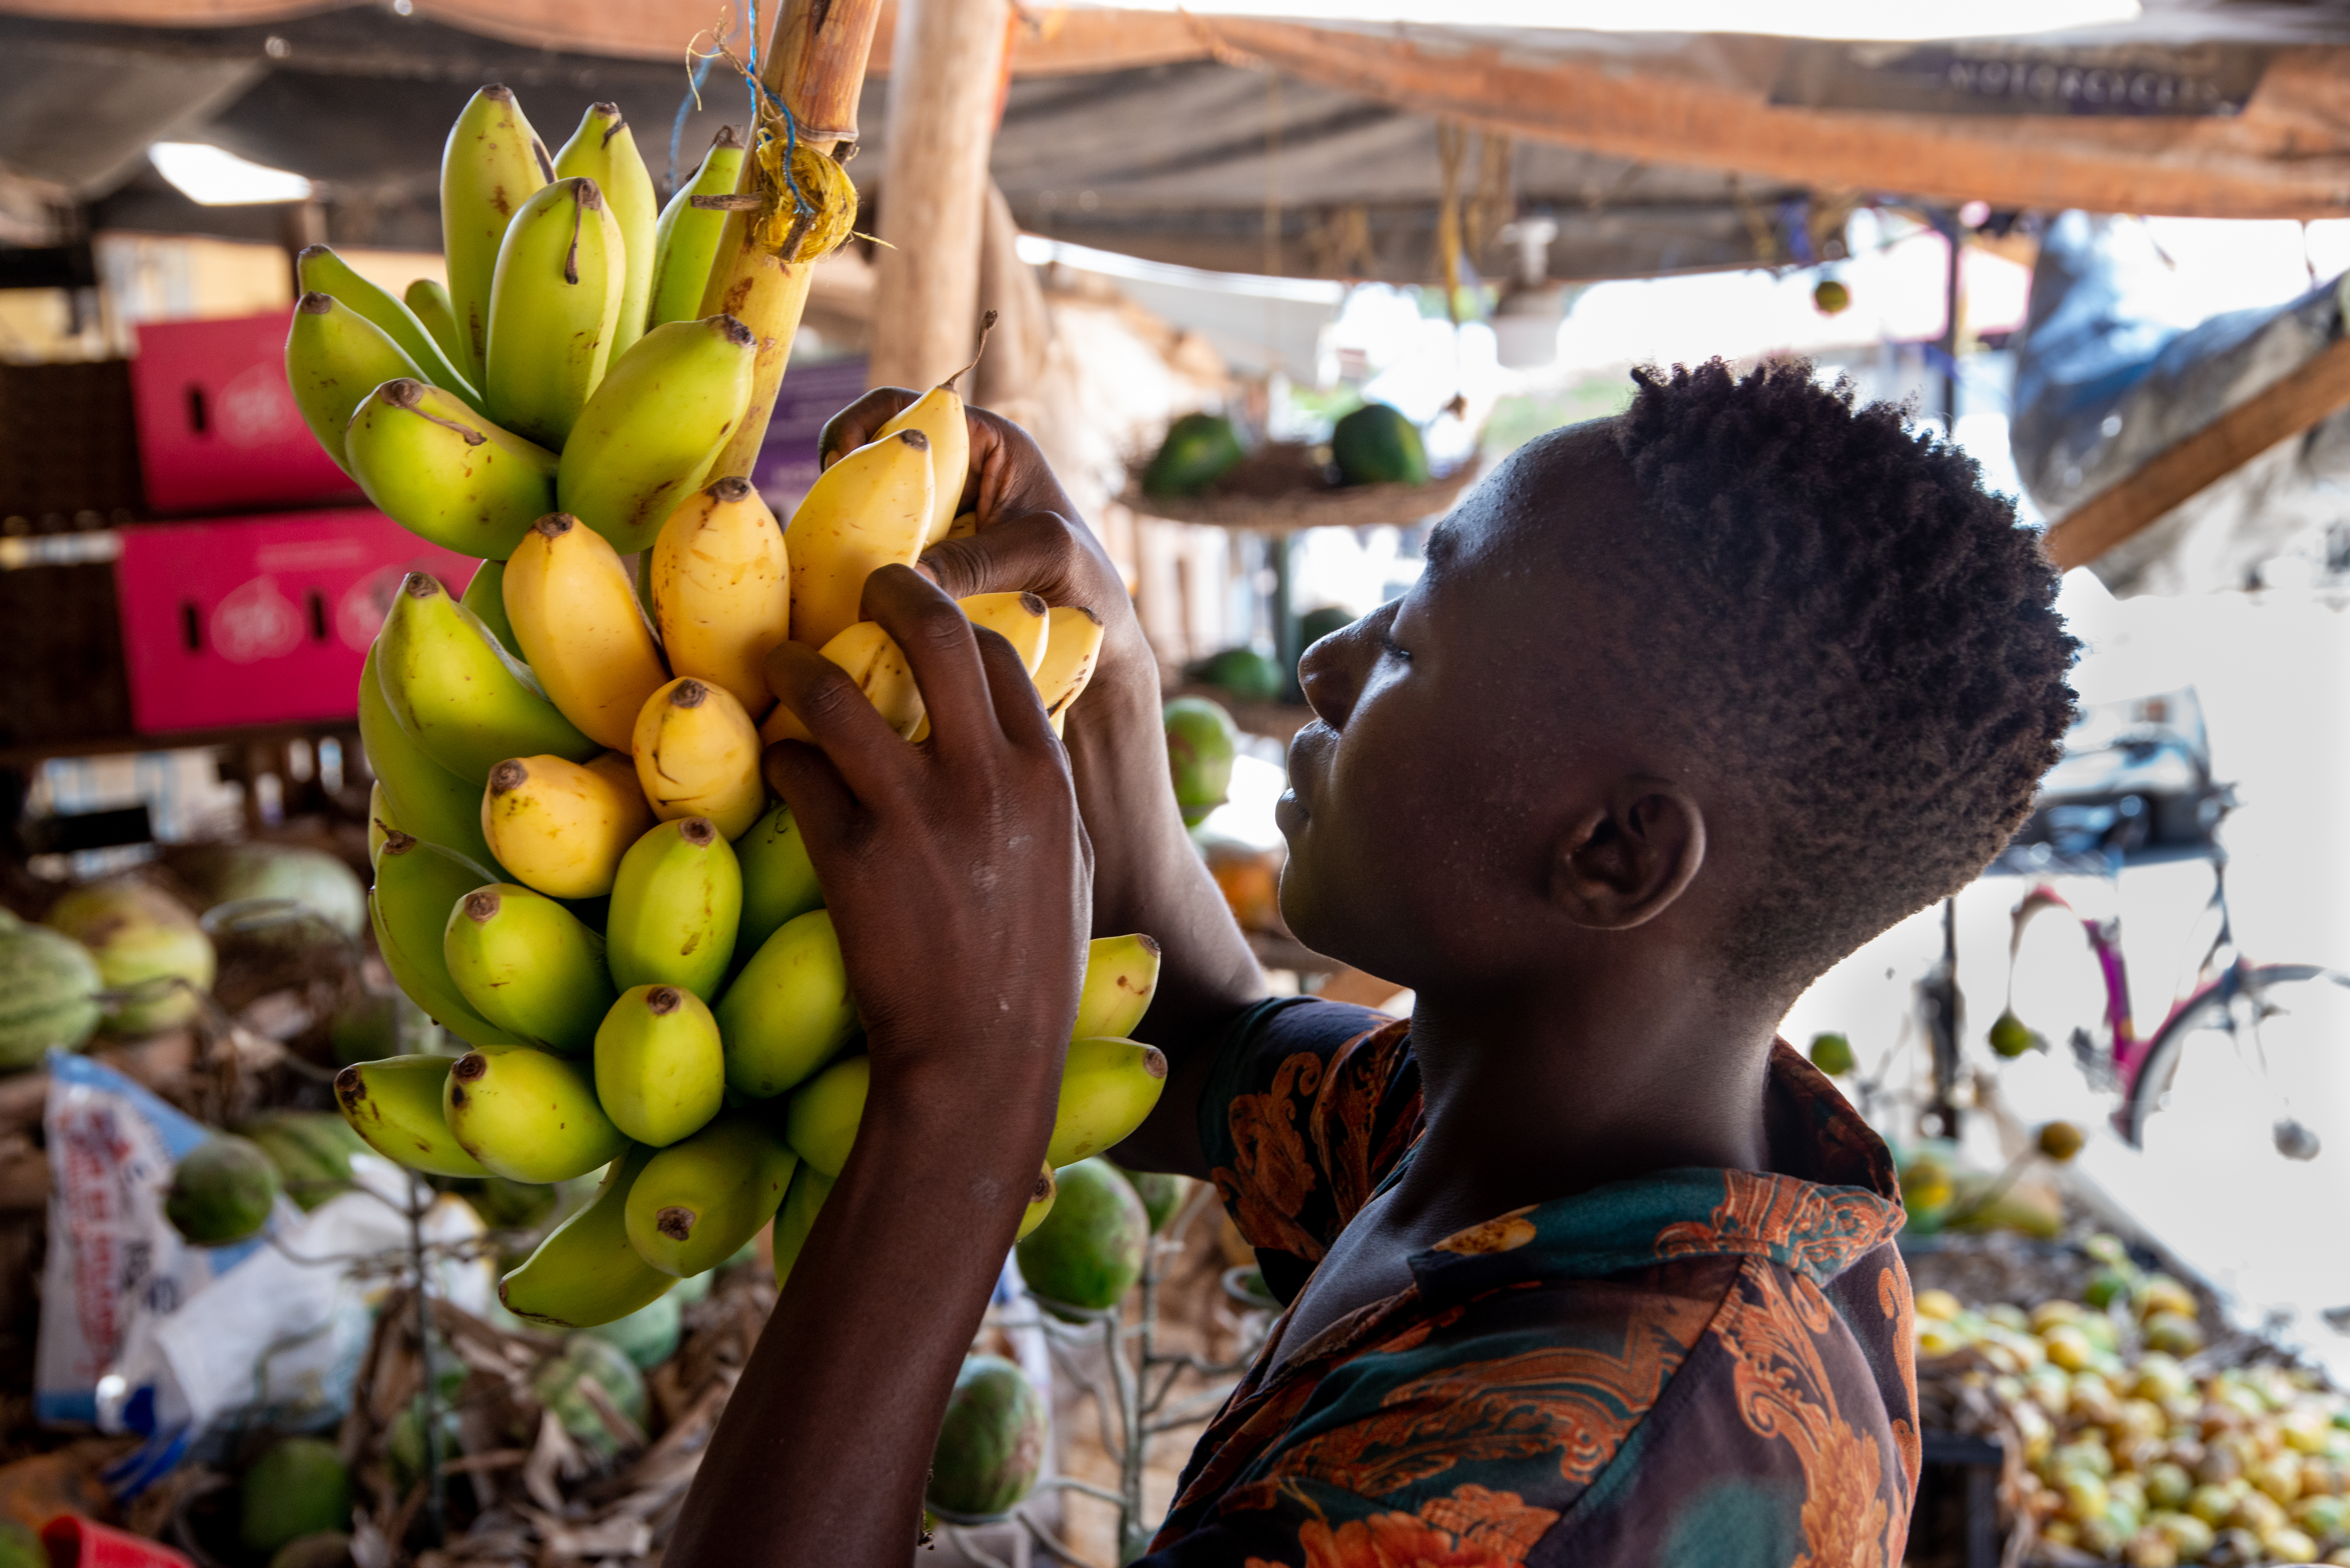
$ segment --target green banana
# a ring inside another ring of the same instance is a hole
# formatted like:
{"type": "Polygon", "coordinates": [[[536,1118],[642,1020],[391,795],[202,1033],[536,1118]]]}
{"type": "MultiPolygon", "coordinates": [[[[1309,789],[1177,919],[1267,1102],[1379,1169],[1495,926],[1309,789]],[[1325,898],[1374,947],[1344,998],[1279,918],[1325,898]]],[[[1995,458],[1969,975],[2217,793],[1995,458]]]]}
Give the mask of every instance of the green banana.
{"type": "Polygon", "coordinates": [[[475,387],[482,387],[495,265],[509,223],[530,197],[553,179],[552,163],[509,88],[494,85],[479,89],[454,123],[443,150],[440,185],[443,245],[446,255],[449,299],[463,354],[455,357],[475,387]]]}
{"type": "Polygon", "coordinates": [[[372,870],[390,832],[400,827],[399,820],[382,780],[379,777],[370,784],[368,812],[368,858],[372,870]]]}
{"type": "Polygon", "coordinates": [[[385,380],[365,395],[350,417],[345,439],[350,472],[374,505],[415,535],[461,553],[498,561],[508,556],[536,518],[554,508],[555,455],[492,422],[452,393],[408,377],[385,380]]]}
{"type": "Polygon", "coordinates": [[[402,1166],[430,1174],[454,1177],[484,1177],[490,1173],[459,1146],[447,1127],[442,1108],[444,1083],[453,1058],[417,1054],[345,1066],[333,1082],[337,1101],[347,1121],[375,1151],[402,1166]]]}
{"type": "Polygon", "coordinates": [[[1137,934],[1096,939],[1090,943],[1072,1039],[1129,1035],[1144,1016],[1155,990],[1160,965],[1160,947],[1149,935],[1137,934]]]}
{"type": "Polygon", "coordinates": [[[405,578],[379,634],[378,679],[384,699],[402,731],[432,759],[480,790],[498,761],[546,753],[585,763],[602,749],[564,718],[536,686],[526,667],[510,658],[479,619],[456,602],[431,575],[415,571],[405,578]]]}
{"type": "Polygon", "coordinates": [[[1057,1198],[1057,1184],[1051,1166],[1047,1164],[1043,1168],[1016,1231],[1014,1241],[1024,1240],[1044,1222],[1057,1198]]]}
{"type": "Polygon", "coordinates": [[[650,548],[668,516],[698,487],[749,405],[756,341],[735,317],[723,316],[666,324],[649,332],[613,362],[568,430],[556,483],[562,508],[592,527],[624,556],[650,548]]]}
{"type": "Polygon", "coordinates": [[[726,224],[726,210],[698,204],[695,198],[723,199],[734,193],[745,150],[735,127],[722,126],[691,182],[677,191],[660,214],[655,232],[656,259],[648,317],[648,327],[702,316],[701,304],[726,224]]]}
{"type": "Polygon", "coordinates": [[[641,1309],[666,1293],[678,1281],[646,1263],[630,1243],[625,1231],[625,1199],[654,1151],[632,1147],[610,1166],[592,1200],[552,1232],[526,1260],[501,1280],[498,1294],[508,1310],[525,1320],[557,1327],[584,1328],[608,1324],[641,1309]]]}
{"type": "Polygon", "coordinates": [[[452,366],[461,366],[469,362],[463,339],[459,332],[452,301],[446,286],[427,276],[411,280],[403,292],[402,300],[452,366]]]}
{"type": "Polygon", "coordinates": [[[359,730],[369,766],[389,799],[392,813],[389,825],[453,851],[487,868],[496,867],[482,826],[481,790],[446,769],[423,752],[399,725],[384,696],[378,671],[379,653],[371,644],[363,662],[357,700],[359,730]]]}
{"type": "Polygon", "coordinates": [[[613,884],[607,935],[607,961],[615,984],[625,990],[646,984],[674,985],[706,1002],[717,994],[734,950],[742,903],[742,877],[733,847],[705,817],[686,817],[658,824],[639,837],[622,857],[613,884]]]}
{"type": "Polygon", "coordinates": [[[573,1179],[620,1157],[630,1146],[597,1102],[593,1082],[584,1066],[528,1046],[512,1045],[473,1050],[459,1058],[450,1072],[443,1100],[444,1116],[457,1142],[493,1173],[518,1181],[547,1183],[573,1179]]]}
{"type": "Polygon", "coordinates": [[[348,473],[353,471],[346,448],[346,433],[355,411],[378,386],[387,381],[421,377],[421,371],[400,346],[376,325],[326,293],[303,294],[295,309],[284,352],[287,382],[300,414],[318,442],[348,473]]]}
{"type": "Polygon", "coordinates": [[[797,1166],[782,1203],[775,1218],[772,1239],[776,1285],[780,1292],[793,1269],[835,1180],[802,1159],[797,1166]]]}
{"type": "Polygon", "coordinates": [[[605,968],[603,939],[559,902],[525,887],[499,881],[463,896],[446,919],[442,951],[452,981],[476,1012],[519,1041],[567,1055],[583,1055],[594,1048],[600,1023],[616,996],[605,968]]]}
{"type": "Polygon", "coordinates": [[[485,557],[478,566],[459,602],[484,622],[503,648],[519,660],[524,658],[503,602],[504,560],[485,557]]]}
{"type": "Polygon", "coordinates": [[[778,803],[733,845],[743,881],[743,904],[736,950],[745,962],[785,922],[825,905],[802,833],[786,805],[778,803]]]}
{"type": "Polygon", "coordinates": [[[838,941],[827,911],[817,909],[787,920],[759,947],[714,1009],[725,1044],[727,1083],[738,1095],[764,1099],[795,1088],[829,1061],[857,1033],[858,1019],[838,941]]]}
{"type": "Polygon", "coordinates": [[[492,416],[519,434],[559,451],[609,363],[626,277],[622,237],[600,190],[591,179],[566,179],[541,188],[519,207],[500,245],[491,293],[482,389],[492,416]]]}
{"type": "Polygon", "coordinates": [[[645,329],[657,249],[658,199],[651,178],[618,105],[601,101],[590,106],[571,139],[555,155],[555,168],[557,178],[583,177],[596,182],[608,203],[624,245],[625,274],[619,313],[610,353],[617,359],[645,329]]]}
{"type": "Polygon", "coordinates": [[[798,1157],[827,1175],[837,1179],[851,1151],[870,1085],[870,1057],[857,1055],[836,1062],[794,1091],[785,1111],[785,1141],[798,1157]]]}
{"type": "Polygon", "coordinates": [[[598,1101],[616,1125],[634,1141],[660,1148],[694,1135],[720,1112],[724,1094],[723,1055],[717,1025],[705,1003],[691,992],[666,983],[632,986],[612,1004],[594,1035],[594,1076],[598,1101]]]}
{"type": "Polygon", "coordinates": [[[315,244],[301,250],[296,258],[296,291],[325,293],[382,330],[432,383],[475,404],[473,389],[407,304],[355,271],[328,245],[315,244]]]}
{"type": "Polygon", "coordinates": [[[1125,1039],[1094,1037],[1073,1040],[1066,1057],[1053,1130],[1045,1162],[1055,1170],[1115,1147],[1140,1127],[1159,1100],[1168,1071],[1165,1056],[1154,1047],[1125,1039]]]}
{"type": "Polygon", "coordinates": [[[723,1263],[776,1214],[798,1162],[780,1138],[755,1116],[736,1110],[721,1116],[695,1134],[658,1152],[635,1182],[625,1203],[626,1231],[640,1257],[666,1273],[686,1278],[723,1263]]]}
{"type": "Polygon", "coordinates": [[[443,954],[442,936],[451,910],[473,890],[496,881],[485,869],[452,851],[395,830],[388,833],[376,864],[376,881],[369,900],[380,950],[393,977],[409,998],[443,1027],[473,1044],[508,1044],[513,1033],[488,1021],[468,1004],[450,975],[443,954]]]}

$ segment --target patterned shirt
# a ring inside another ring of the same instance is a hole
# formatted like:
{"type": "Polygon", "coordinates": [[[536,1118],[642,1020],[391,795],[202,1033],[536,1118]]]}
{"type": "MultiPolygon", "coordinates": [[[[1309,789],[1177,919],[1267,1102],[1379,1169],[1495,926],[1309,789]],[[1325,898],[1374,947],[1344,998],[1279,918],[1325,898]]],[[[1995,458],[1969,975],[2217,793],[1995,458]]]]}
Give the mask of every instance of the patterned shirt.
{"type": "MultiPolygon", "coordinates": [[[[1340,1319],[1276,1367],[1263,1355],[1200,1441],[1150,1556],[1151,1568],[1511,1568],[1520,1564],[1675,1568],[1891,1568],[1901,1562],[1918,1464],[1909,1282],[1892,1240],[1904,1220],[1888,1152],[1825,1078],[1782,1043],[1769,1064],[1773,1128],[1792,1126],[1805,1147],[1776,1156],[1793,1174],[1691,1168],[1659,1172],[1499,1215],[1409,1259],[1411,1287],[1340,1319]]],[[[1408,1024],[1340,1004],[1289,999],[1253,1008],[1223,1039],[1201,1108],[1202,1134],[1217,1188],[1275,1294],[1291,1301],[1346,1223],[1403,1168],[1424,1126],[1408,1024]]]]}

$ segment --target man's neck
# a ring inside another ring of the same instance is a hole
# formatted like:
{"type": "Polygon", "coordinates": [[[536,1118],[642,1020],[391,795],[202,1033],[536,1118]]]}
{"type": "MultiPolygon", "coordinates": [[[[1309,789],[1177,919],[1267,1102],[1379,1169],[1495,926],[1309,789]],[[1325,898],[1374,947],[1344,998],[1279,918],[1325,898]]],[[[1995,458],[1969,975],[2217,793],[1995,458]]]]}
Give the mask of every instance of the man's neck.
{"type": "Polygon", "coordinates": [[[1700,984],[1659,985],[1654,974],[1628,978],[1618,972],[1557,977],[1514,998],[1419,995],[1412,1019],[1413,1048],[1421,1076],[1427,1133],[1393,1199],[1388,1218],[1429,1241],[1502,1212],[1658,1170],[1689,1167],[1765,1168],[1771,1164],[1764,1091],[1777,1012],[1767,1005],[1726,1006],[1700,984]]]}

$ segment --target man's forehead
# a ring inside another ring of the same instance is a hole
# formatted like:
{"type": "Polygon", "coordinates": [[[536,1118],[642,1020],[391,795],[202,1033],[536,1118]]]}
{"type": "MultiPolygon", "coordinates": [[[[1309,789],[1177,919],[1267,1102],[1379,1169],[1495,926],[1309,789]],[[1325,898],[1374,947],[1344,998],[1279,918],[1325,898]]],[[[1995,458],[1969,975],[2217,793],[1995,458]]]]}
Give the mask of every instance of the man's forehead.
{"type": "Polygon", "coordinates": [[[1460,504],[1431,530],[1424,551],[1432,572],[1475,556],[1534,548],[1555,554],[1586,525],[1638,504],[1627,468],[1616,443],[1613,420],[1599,420],[1545,433],[1519,448],[1464,497],[1460,504]]]}

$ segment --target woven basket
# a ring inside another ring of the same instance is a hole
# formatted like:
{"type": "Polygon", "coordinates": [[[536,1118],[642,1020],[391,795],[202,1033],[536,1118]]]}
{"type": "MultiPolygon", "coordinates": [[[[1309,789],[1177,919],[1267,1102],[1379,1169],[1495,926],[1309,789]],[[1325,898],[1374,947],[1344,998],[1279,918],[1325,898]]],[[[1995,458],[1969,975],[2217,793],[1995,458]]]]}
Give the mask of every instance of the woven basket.
{"type": "Polygon", "coordinates": [[[1473,465],[1464,465],[1459,472],[1421,484],[1380,484],[1299,492],[1271,497],[1206,494],[1192,496],[1147,496],[1131,482],[1120,503],[1142,515],[1248,532],[1284,533],[1315,527],[1409,526],[1446,511],[1473,477],[1473,465]]]}

